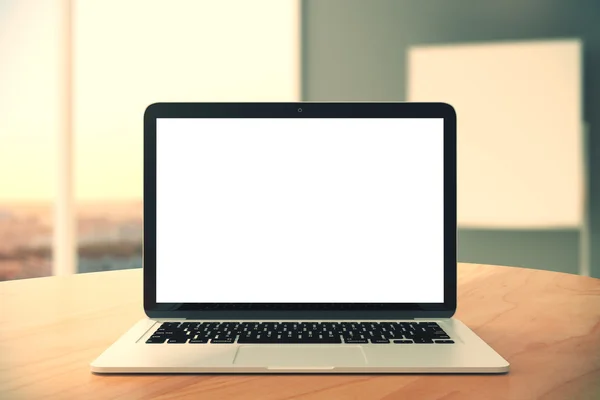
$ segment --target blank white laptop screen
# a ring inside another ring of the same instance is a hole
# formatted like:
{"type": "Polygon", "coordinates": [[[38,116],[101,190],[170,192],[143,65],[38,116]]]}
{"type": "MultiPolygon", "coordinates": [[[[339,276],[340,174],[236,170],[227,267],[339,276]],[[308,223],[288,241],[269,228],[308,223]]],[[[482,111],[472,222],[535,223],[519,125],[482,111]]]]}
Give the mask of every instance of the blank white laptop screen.
{"type": "Polygon", "coordinates": [[[443,119],[233,119],[157,119],[157,303],[325,303],[340,302],[363,303],[443,303],[443,119]]]}

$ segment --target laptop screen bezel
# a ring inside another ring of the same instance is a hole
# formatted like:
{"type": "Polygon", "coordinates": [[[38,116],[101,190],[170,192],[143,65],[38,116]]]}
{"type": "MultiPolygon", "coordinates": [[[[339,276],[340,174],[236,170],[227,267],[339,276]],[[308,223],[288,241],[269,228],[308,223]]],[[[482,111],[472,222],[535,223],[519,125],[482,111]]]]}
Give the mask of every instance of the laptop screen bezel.
{"type": "Polygon", "coordinates": [[[377,319],[448,318],[455,314],[457,301],[456,198],[456,117],[454,109],[446,103],[360,102],[332,103],[310,102],[288,103],[156,103],[149,106],[144,113],[143,162],[143,194],[144,198],[143,249],[144,311],[150,319],[244,319],[248,320],[299,319],[321,320],[326,319],[377,319]],[[444,303],[232,303],[156,303],[156,190],[157,148],[156,121],[160,118],[423,118],[443,118],[444,176],[444,303]]]}

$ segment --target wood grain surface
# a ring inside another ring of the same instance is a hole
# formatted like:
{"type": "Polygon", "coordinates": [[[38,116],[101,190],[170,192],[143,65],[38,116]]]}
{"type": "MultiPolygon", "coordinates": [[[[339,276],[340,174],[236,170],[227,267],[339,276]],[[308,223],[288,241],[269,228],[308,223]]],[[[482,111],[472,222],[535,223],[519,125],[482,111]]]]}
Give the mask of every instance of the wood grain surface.
{"type": "Polygon", "coordinates": [[[68,399],[238,399],[464,399],[600,399],[600,280],[561,273],[508,267],[459,264],[459,303],[456,317],[462,320],[512,364],[508,375],[157,375],[130,375],[102,376],[89,373],[89,363],[138,320],[143,317],[141,269],[33,279],[0,283],[0,400],[45,398],[68,399]]]}

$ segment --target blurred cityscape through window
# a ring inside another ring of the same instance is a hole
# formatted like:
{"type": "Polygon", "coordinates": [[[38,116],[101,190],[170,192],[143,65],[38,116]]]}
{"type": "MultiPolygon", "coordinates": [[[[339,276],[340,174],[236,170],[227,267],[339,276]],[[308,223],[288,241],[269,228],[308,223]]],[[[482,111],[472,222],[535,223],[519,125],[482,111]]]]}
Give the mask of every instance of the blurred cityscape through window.
{"type": "Polygon", "coordinates": [[[45,203],[5,203],[0,206],[0,281],[15,279],[32,278],[52,275],[52,205],[49,201],[45,203]]]}
{"type": "Polygon", "coordinates": [[[142,221],[143,207],[141,201],[122,201],[109,203],[83,203],[78,206],[77,219],[78,253],[78,272],[82,273],[133,268],[142,268],[142,221]]]}
{"type": "MultiPolygon", "coordinates": [[[[78,257],[78,273],[134,268],[142,268],[142,219],[143,207],[141,201],[123,201],[110,203],[83,203],[78,206],[77,215],[78,257]]],[[[0,281],[16,279],[41,277],[52,275],[52,227],[53,207],[51,202],[22,203],[5,203],[0,206],[0,281]]]]}

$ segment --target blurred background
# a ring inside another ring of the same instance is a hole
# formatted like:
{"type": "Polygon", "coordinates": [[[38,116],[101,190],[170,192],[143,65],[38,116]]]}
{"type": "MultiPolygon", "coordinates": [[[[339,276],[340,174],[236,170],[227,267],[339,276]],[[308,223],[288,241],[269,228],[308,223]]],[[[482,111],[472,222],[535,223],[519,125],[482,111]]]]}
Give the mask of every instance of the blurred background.
{"type": "Polygon", "coordinates": [[[598,0],[540,0],[488,2],[473,0],[218,0],[0,0],[0,280],[6,280],[141,267],[142,213],[142,118],[145,106],[158,101],[445,101],[455,106],[458,116],[458,175],[459,261],[518,266],[600,277],[600,230],[600,25],[595,18],[600,14],[598,0]]]}

